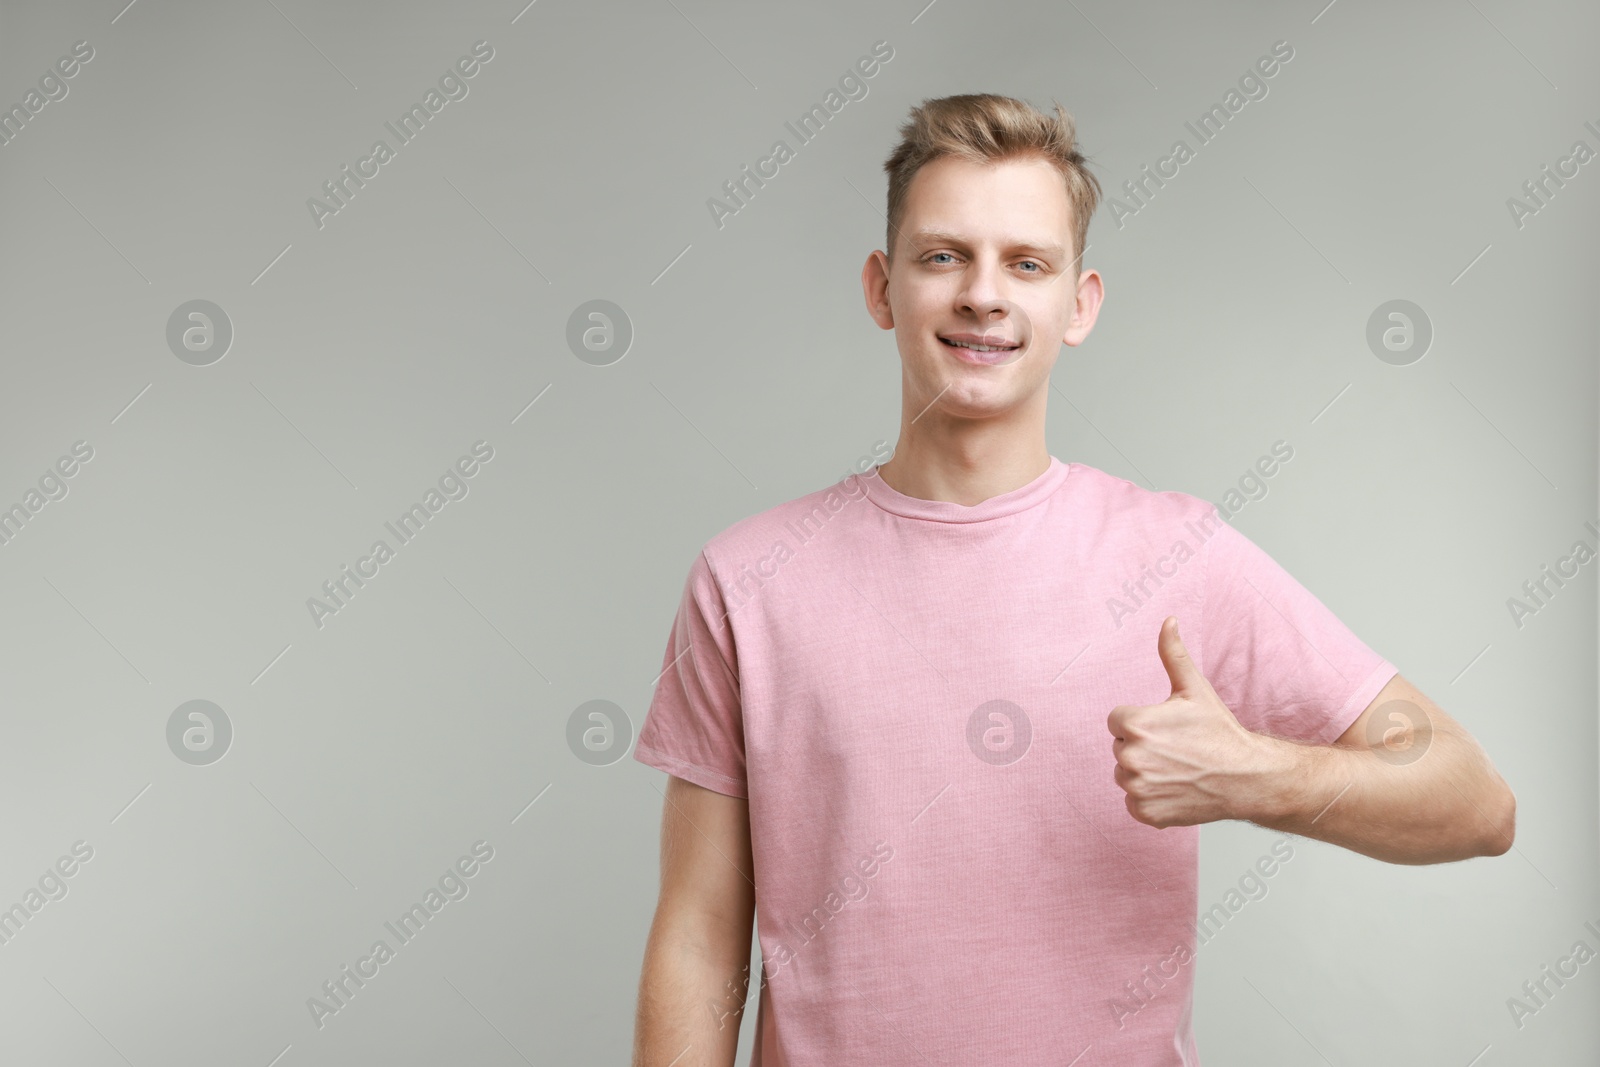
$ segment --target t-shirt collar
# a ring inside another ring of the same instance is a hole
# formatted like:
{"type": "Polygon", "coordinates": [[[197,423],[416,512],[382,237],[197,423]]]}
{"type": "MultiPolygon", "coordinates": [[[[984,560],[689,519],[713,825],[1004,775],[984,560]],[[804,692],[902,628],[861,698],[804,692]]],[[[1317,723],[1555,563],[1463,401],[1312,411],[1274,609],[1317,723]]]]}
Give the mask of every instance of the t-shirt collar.
{"type": "Polygon", "coordinates": [[[867,497],[886,512],[904,517],[934,521],[964,523],[979,522],[1011,515],[1039,504],[1051,495],[1069,475],[1072,464],[1064,462],[1052,455],[1047,469],[1029,483],[1010,491],[969,506],[950,501],[929,500],[906,495],[892,488],[878,476],[879,465],[875,465],[870,472],[861,477],[867,497]]]}

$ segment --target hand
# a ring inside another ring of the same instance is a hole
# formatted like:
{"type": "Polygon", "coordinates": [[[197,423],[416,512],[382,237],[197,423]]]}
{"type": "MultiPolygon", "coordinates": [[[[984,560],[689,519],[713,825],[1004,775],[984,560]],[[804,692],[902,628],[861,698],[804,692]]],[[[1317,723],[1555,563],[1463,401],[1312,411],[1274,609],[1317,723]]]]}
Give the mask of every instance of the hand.
{"type": "Polygon", "coordinates": [[[1125,804],[1135,820],[1156,827],[1183,826],[1242,817],[1250,802],[1251,776],[1261,765],[1269,739],[1244,729],[1191,659],[1178,633],[1176,616],[1167,616],[1159,632],[1157,650],[1172,683],[1171,697],[1157,705],[1117,705],[1108,716],[1107,727],[1113,737],[1114,779],[1126,793],[1125,804]]]}

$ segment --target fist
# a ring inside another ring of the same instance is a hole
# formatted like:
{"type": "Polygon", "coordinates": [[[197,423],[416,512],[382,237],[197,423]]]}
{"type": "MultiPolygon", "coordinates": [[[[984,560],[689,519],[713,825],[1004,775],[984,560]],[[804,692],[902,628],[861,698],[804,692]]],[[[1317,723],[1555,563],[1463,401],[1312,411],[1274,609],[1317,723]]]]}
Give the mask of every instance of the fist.
{"type": "Polygon", "coordinates": [[[1157,651],[1171,682],[1171,697],[1155,705],[1117,705],[1107,718],[1114,761],[1113,777],[1125,793],[1125,805],[1135,820],[1155,827],[1186,826],[1243,816],[1248,807],[1250,774],[1262,756],[1263,738],[1243,728],[1194,663],[1179,636],[1176,616],[1167,616],[1158,634],[1157,651]]]}

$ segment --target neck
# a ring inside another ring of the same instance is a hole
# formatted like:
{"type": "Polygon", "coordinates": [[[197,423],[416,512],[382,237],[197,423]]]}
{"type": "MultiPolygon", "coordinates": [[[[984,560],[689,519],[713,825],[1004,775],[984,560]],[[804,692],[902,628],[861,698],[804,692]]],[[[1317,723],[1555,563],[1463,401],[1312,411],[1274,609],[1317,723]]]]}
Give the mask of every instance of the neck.
{"type": "Polygon", "coordinates": [[[879,477],[892,489],[907,496],[971,506],[1026,485],[1047,471],[1051,458],[1042,431],[1025,435],[993,426],[969,423],[969,431],[958,434],[927,432],[908,418],[904,423],[892,458],[879,468],[879,477]]]}

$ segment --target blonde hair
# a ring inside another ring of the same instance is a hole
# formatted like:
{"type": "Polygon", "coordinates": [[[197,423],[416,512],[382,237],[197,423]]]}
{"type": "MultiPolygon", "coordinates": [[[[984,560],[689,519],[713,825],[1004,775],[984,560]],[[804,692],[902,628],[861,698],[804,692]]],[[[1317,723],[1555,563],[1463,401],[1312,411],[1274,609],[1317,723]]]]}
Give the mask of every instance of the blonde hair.
{"type": "Polygon", "coordinates": [[[886,251],[892,262],[896,235],[904,214],[906,199],[914,175],[926,164],[947,156],[979,164],[1037,157],[1053,165],[1063,177],[1073,216],[1075,255],[1071,272],[1075,276],[1086,244],[1089,221],[1102,195],[1099,180],[1087,169],[1087,158],[1077,149],[1073,116],[1053,100],[1054,115],[1045,114],[1022,100],[993,94],[971,94],[925,99],[911,111],[909,120],[900,127],[901,140],[883,165],[888,177],[886,251]]]}

